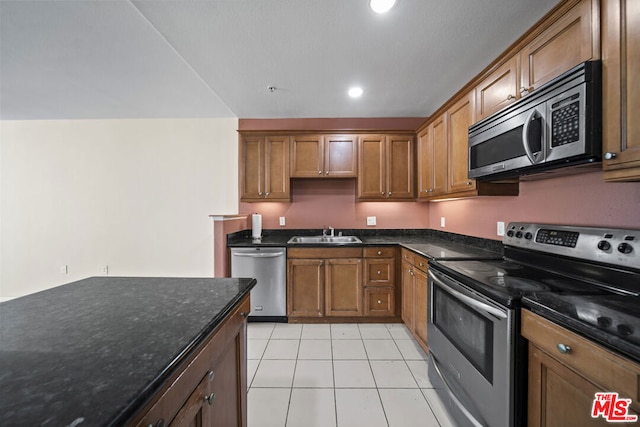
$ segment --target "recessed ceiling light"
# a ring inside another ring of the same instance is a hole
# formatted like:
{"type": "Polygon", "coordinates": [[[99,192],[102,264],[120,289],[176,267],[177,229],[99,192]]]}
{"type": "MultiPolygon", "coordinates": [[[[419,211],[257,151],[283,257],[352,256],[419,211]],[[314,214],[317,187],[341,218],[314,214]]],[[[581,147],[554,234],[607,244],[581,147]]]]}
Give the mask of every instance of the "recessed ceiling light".
{"type": "Polygon", "coordinates": [[[370,0],[370,8],[375,12],[381,14],[388,12],[395,4],[397,0],[370,0]]]}
{"type": "Polygon", "coordinates": [[[363,93],[363,89],[359,87],[353,87],[349,89],[348,94],[350,97],[355,98],[360,97],[363,93]]]}

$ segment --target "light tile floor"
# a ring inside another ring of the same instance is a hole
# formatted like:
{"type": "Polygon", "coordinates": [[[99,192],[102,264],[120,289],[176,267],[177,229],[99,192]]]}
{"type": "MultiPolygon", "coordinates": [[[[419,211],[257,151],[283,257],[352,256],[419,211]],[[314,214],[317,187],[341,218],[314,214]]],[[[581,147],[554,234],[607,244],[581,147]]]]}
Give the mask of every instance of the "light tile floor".
{"type": "Polygon", "coordinates": [[[249,323],[248,330],[248,427],[349,427],[354,426],[409,427],[413,426],[432,427],[448,427],[453,426],[427,377],[426,355],[403,324],[309,324],[249,323]]]}

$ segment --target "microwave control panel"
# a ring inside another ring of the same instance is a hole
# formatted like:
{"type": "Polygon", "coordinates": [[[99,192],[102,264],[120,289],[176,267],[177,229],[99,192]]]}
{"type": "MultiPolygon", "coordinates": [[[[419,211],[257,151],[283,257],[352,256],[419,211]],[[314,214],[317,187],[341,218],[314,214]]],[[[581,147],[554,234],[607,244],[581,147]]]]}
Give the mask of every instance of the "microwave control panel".
{"type": "Polygon", "coordinates": [[[552,107],[551,128],[551,146],[556,147],[579,141],[580,117],[580,105],[579,94],[575,94],[567,100],[555,103],[552,107]],[[566,101],[572,101],[567,105],[566,101]]]}

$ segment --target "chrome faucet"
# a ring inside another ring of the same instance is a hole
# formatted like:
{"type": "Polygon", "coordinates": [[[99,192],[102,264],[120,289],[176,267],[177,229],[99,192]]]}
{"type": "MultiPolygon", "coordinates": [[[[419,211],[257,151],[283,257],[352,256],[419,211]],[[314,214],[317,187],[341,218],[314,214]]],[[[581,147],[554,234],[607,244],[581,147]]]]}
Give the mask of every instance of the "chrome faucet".
{"type": "Polygon", "coordinates": [[[332,227],[330,226],[326,228],[323,228],[323,236],[327,237],[327,233],[330,233],[328,234],[330,237],[334,237],[335,229],[332,227]]]}

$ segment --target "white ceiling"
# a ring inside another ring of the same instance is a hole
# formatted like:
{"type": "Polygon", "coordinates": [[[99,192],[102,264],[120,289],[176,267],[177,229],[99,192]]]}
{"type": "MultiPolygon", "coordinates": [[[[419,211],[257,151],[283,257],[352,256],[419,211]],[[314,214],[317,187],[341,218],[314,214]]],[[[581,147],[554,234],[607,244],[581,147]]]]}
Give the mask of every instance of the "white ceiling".
{"type": "Polygon", "coordinates": [[[232,117],[246,118],[305,117],[427,117],[543,16],[559,0],[398,0],[395,8],[385,15],[377,15],[368,9],[368,0],[84,0],[14,1],[0,0],[0,119],[58,119],[232,117]],[[365,94],[359,99],[349,99],[345,93],[351,85],[361,85],[365,94]],[[266,88],[271,85],[277,88],[272,94],[266,88]]]}

